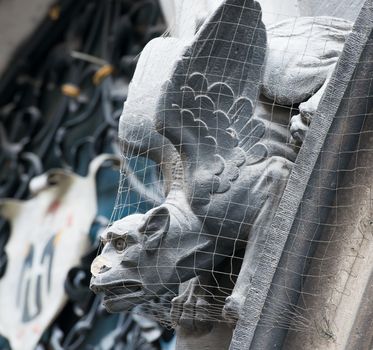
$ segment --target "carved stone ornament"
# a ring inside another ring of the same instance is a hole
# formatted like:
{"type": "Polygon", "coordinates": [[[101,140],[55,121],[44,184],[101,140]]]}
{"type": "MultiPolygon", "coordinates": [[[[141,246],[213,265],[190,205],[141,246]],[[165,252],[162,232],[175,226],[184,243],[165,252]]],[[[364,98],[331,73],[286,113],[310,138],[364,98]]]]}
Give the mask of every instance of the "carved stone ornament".
{"type": "Polygon", "coordinates": [[[95,176],[98,168],[105,160],[112,159],[112,156],[102,155],[91,162],[89,173],[87,177],[82,177],[60,169],[52,170],[33,179],[30,185],[30,190],[35,194],[30,200],[22,201],[7,199],[0,202],[0,215],[10,221],[11,233],[6,249],[8,260],[6,272],[0,283],[0,333],[8,338],[13,350],[30,350],[34,349],[43,333],[64,305],[67,299],[64,290],[64,284],[68,271],[79,263],[81,257],[86,253],[89,246],[89,230],[97,212],[96,185],[95,176]]]}
{"type": "MultiPolygon", "coordinates": [[[[267,235],[272,218],[277,208],[301,143],[314,114],[352,26],[347,20],[324,17],[306,17],[284,21],[265,28],[261,18],[261,7],[253,0],[227,0],[206,20],[193,39],[158,38],[149,43],[141,55],[120,122],[119,136],[123,143],[125,155],[145,155],[160,165],[166,186],[165,203],[144,214],[131,215],[113,223],[102,236],[104,245],[101,255],[93,262],[91,287],[95,292],[105,294],[104,302],[108,311],[117,312],[130,309],[137,304],[160,298],[171,291],[174,295],[172,315],[175,324],[179,323],[186,311],[185,305],[193,299],[194,304],[202,306],[200,316],[209,319],[209,297],[199,290],[196,298],[190,298],[200,285],[219,288],[230,283],[231,293],[223,297],[220,310],[215,310],[210,319],[219,319],[234,323],[245,300],[250,282],[264,243],[271,238],[267,235]],[[224,270],[235,258],[239,261],[237,279],[224,281],[224,270]],[[191,281],[187,291],[178,296],[180,284],[191,281]]],[[[192,313],[196,317],[197,307],[192,313]]]]}

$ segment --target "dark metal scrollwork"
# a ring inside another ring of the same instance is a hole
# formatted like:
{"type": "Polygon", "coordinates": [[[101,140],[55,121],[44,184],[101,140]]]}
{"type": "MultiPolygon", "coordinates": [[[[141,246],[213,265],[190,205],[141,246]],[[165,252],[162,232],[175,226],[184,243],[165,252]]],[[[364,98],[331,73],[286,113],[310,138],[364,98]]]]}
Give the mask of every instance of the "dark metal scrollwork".
{"type": "MultiPolygon", "coordinates": [[[[128,1],[105,1],[91,0],[78,3],[67,0],[62,0],[55,5],[59,10],[59,19],[54,21],[47,17],[33,42],[26,43],[27,63],[17,65],[18,70],[7,71],[6,84],[0,85],[0,198],[11,198],[24,199],[30,196],[29,183],[33,177],[55,167],[67,169],[85,175],[90,160],[105,151],[119,155],[120,149],[117,138],[118,123],[129,82],[135,68],[138,55],[143,47],[151,38],[161,35],[165,29],[158,2],[154,0],[128,1]],[[13,95],[4,92],[8,91],[14,91],[13,95]],[[53,35],[49,35],[52,27],[53,35]]],[[[158,336],[152,338],[153,345],[149,345],[148,328],[142,328],[143,322],[125,315],[115,318],[106,314],[101,305],[101,298],[93,295],[89,288],[89,267],[97,252],[97,246],[93,245],[92,251],[82,259],[81,265],[71,270],[67,277],[65,286],[69,301],[65,308],[46,332],[38,348],[71,349],[91,348],[96,340],[89,339],[98,321],[113,323],[114,329],[106,333],[94,348],[103,350],[118,349],[124,344],[136,349],[159,349],[158,339],[165,332],[157,325],[152,325],[158,336]]],[[[5,272],[7,259],[5,249],[9,234],[9,228],[5,221],[0,220],[0,278],[5,272]]],[[[111,208],[104,203],[105,215],[110,215],[111,208]]],[[[92,230],[91,237],[97,234],[92,230]]],[[[105,220],[100,225],[107,225],[105,220]]]]}

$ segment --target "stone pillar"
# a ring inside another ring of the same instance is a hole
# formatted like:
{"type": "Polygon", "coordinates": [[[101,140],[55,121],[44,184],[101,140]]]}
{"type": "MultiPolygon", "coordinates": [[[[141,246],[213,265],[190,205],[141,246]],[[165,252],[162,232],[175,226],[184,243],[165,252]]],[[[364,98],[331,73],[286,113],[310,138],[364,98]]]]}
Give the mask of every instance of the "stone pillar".
{"type": "Polygon", "coordinates": [[[0,1],[0,48],[0,76],[2,75],[3,71],[8,65],[12,56],[21,43],[25,41],[34,31],[44,18],[53,2],[52,0],[30,0],[26,1],[22,0],[13,0],[11,1],[0,1]]]}
{"type": "Polygon", "coordinates": [[[373,115],[369,114],[366,119],[365,125],[360,137],[359,148],[352,158],[349,167],[345,173],[344,182],[340,184],[335,201],[335,208],[329,217],[329,223],[321,238],[317,251],[311,265],[303,292],[298,310],[303,310],[291,328],[300,328],[299,320],[303,318],[306,324],[301,325],[306,328],[301,332],[290,331],[284,349],[323,350],[341,350],[354,349],[369,350],[373,340],[373,301],[371,293],[373,289],[373,154],[372,146],[373,142],[373,115]]]}

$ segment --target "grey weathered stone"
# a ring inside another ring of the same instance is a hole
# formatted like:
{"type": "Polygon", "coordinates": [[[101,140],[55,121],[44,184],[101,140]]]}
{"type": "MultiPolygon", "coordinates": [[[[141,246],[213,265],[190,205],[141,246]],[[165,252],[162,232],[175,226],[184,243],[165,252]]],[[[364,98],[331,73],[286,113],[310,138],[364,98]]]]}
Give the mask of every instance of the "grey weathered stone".
{"type": "MultiPolygon", "coordinates": [[[[328,51],[331,58],[319,78],[311,81],[306,73],[291,81],[287,75],[288,69],[303,69],[301,62],[294,60],[295,56],[285,55],[287,65],[279,67],[277,59],[265,53],[272,48],[267,43],[267,32],[261,20],[260,7],[256,1],[226,0],[207,21],[192,42],[160,39],[163,55],[156,57],[160,64],[156,73],[143,62],[144,71],[135,76],[120,124],[120,137],[123,141],[125,153],[146,155],[162,167],[167,190],[165,203],[145,214],[132,215],[114,223],[103,236],[105,244],[103,251],[94,264],[93,291],[105,293],[105,304],[109,311],[120,311],[170,292],[177,296],[179,284],[194,278],[197,286],[206,284],[212,270],[219,276],[219,267],[228,258],[244,251],[241,269],[231,295],[227,298],[223,312],[226,321],[235,322],[241,312],[245,301],[259,308],[252,314],[254,331],[271,279],[260,281],[262,285],[254,286],[253,279],[258,272],[270,275],[275,270],[286,239],[286,232],[272,235],[270,229],[275,215],[283,221],[279,228],[286,230],[286,223],[292,223],[294,213],[286,214],[290,208],[278,209],[298,148],[290,142],[289,121],[297,113],[295,108],[290,113],[288,105],[310,101],[313,110],[305,110],[309,115],[317,111],[324,87],[331,89],[328,80],[350,27],[347,21],[327,19],[302,19],[298,37],[293,37],[294,42],[301,39],[303,33],[311,33],[307,25],[316,24],[316,36],[326,41],[336,41],[335,50],[328,51]],[[172,46],[176,47],[171,56],[165,52],[172,46]],[[332,35],[327,36],[321,31],[324,26],[332,35]],[[284,88],[290,83],[294,85],[292,91],[284,88]],[[251,293],[247,301],[248,294],[255,286],[257,293],[251,293]],[[278,91],[271,88],[274,83],[278,84],[278,91]],[[260,95],[264,88],[267,97],[260,95]]],[[[317,143],[324,128],[328,129],[333,108],[326,112],[322,104],[322,114],[318,115],[316,133],[308,137],[317,143]]],[[[315,163],[310,162],[299,177],[292,181],[290,190],[298,192],[299,181],[303,186],[315,163]]],[[[291,28],[290,21],[273,28],[274,38],[278,29],[291,28]]],[[[322,63],[321,49],[317,50],[320,41],[315,41],[315,54],[322,63]]],[[[196,305],[209,301],[203,295],[193,300],[196,305]]],[[[318,66],[311,61],[313,75],[317,75],[318,66]]],[[[173,301],[182,309],[183,299],[177,298],[173,301]]],[[[187,309],[173,314],[182,319],[187,309]]],[[[249,333],[242,338],[250,342],[254,333],[249,333]]],[[[151,49],[145,55],[151,64],[151,49]]],[[[221,320],[221,315],[215,314],[216,320],[221,320]]],[[[310,155],[303,152],[302,160],[310,155]]]]}
{"type": "Polygon", "coordinates": [[[372,203],[373,167],[373,153],[372,149],[373,133],[373,109],[365,119],[364,126],[359,138],[358,146],[347,167],[339,172],[339,176],[342,180],[336,192],[334,203],[327,218],[327,224],[321,234],[314,258],[310,259],[310,267],[303,288],[303,295],[299,300],[297,315],[292,322],[284,347],[286,349],[295,349],[312,350],[316,348],[322,350],[357,349],[367,350],[371,348],[373,337],[373,292],[373,208],[372,203]],[[297,323],[302,317],[305,321],[304,331],[298,332],[299,327],[297,323]]]}
{"type": "MultiPolygon", "coordinates": [[[[306,275],[307,258],[313,255],[314,246],[327,220],[330,207],[334,199],[336,187],[340,180],[339,175],[346,168],[352,153],[355,149],[362,126],[367,114],[373,108],[371,73],[373,68],[371,59],[372,51],[373,5],[372,0],[367,0],[349,37],[335,71],[319,106],[318,110],[296,162],[276,218],[271,229],[279,234],[270,233],[272,237],[279,237],[278,241],[272,240],[266,249],[271,252],[271,258],[282,256],[274,278],[262,275],[274,271],[263,256],[263,267],[253,283],[253,289],[259,284],[262,296],[265,289],[265,280],[271,284],[268,294],[276,297],[269,297],[258,314],[258,305],[248,299],[245,313],[248,317],[239,328],[246,338],[247,349],[264,348],[281,345],[286,333],[289,322],[288,316],[292,314],[292,306],[296,305],[301,289],[302,279],[295,277],[306,275]],[[284,244],[286,232],[288,237],[285,247],[278,247],[276,255],[276,242],[284,244]],[[255,318],[259,321],[260,314],[260,322],[257,328],[255,318]],[[317,164],[311,165],[317,158],[317,164]]],[[[235,348],[242,348],[242,338],[238,334],[235,348]]]]}
{"type": "Polygon", "coordinates": [[[299,11],[302,16],[330,16],[342,18],[352,21],[356,20],[365,0],[342,0],[336,1],[314,0],[298,0],[299,11]]]}

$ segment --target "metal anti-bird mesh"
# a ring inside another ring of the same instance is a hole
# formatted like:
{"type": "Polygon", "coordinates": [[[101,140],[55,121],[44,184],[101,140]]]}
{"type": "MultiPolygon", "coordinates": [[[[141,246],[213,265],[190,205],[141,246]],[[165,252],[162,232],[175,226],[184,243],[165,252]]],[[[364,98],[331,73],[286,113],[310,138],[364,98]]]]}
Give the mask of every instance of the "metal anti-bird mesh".
{"type": "MultiPolygon", "coordinates": [[[[371,117],[372,99],[371,28],[371,1],[362,9],[331,10],[320,3],[319,13],[304,1],[294,10],[278,9],[267,2],[239,1],[227,0],[209,17],[192,40],[180,38],[181,54],[176,58],[161,50],[145,58],[148,76],[132,83],[134,99],[129,97],[122,115],[123,156],[119,189],[111,224],[130,214],[147,212],[166,203],[184,208],[186,217],[192,212],[201,224],[200,232],[182,227],[178,245],[167,247],[166,238],[150,253],[159,257],[158,275],[151,283],[160,285],[162,293],[143,300],[142,310],[156,316],[163,323],[174,326],[183,319],[230,322],[236,321],[235,309],[223,308],[231,294],[243,297],[238,305],[239,319],[236,330],[255,343],[254,329],[257,325],[266,332],[268,340],[279,329],[291,329],[287,341],[296,345],[298,332],[316,333],[334,341],[339,333],[349,334],[359,315],[359,301],[363,300],[371,269],[372,252],[372,128],[371,117]],[[162,256],[183,254],[187,236],[189,249],[197,247],[191,258],[174,270],[177,277],[170,282],[163,276],[175,267],[163,265],[162,256]],[[159,70],[161,61],[174,68],[163,82],[152,81],[150,72],[159,70]],[[198,246],[209,237],[215,249],[198,246]],[[187,289],[185,298],[174,299],[170,316],[171,300],[181,294],[187,289]],[[193,293],[187,294],[194,282],[193,293]],[[160,138],[150,137],[149,131],[160,138]]],[[[140,258],[135,269],[146,275],[147,267],[140,258]]]]}

